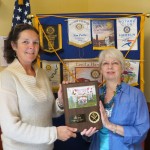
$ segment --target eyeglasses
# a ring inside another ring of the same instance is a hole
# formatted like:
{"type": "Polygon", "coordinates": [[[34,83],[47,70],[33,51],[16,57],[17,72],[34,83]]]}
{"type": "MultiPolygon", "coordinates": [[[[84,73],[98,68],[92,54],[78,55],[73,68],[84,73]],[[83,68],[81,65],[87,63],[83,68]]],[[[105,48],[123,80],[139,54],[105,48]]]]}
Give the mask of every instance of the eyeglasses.
{"type": "Polygon", "coordinates": [[[118,61],[113,61],[111,62],[106,61],[102,62],[102,65],[100,66],[105,67],[113,66],[113,67],[121,65],[120,64],[120,62],[118,61]]]}

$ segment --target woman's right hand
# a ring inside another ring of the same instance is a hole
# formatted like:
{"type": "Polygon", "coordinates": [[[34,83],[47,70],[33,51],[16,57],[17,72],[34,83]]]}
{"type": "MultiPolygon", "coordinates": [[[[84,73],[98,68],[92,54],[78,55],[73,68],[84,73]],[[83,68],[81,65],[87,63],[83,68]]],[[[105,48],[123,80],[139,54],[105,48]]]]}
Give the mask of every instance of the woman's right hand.
{"type": "Polygon", "coordinates": [[[72,137],[75,138],[76,136],[77,128],[73,128],[66,126],[60,126],[58,127],[57,128],[57,138],[62,141],[65,141],[72,137]]]}
{"type": "Polygon", "coordinates": [[[88,129],[84,129],[81,133],[82,137],[84,135],[88,137],[92,136],[92,135],[98,131],[97,129],[96,131],[96,127],[91,127],[87,130],[88,129]]]}

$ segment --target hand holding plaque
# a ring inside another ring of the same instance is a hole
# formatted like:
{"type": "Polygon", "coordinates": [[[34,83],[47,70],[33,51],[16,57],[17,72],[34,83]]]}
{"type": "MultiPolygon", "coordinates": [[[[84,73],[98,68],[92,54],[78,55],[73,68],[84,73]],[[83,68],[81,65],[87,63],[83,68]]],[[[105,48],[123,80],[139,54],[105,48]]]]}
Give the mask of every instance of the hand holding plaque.
{"type": "Polygon", "coordinates": [[[91,127],[95,127],[98,129],[100,129],[102,125],[101,120],[99,109],[99,105],[98,86],[98,82],[96,81],[90,81],[92,82],[76,83],[64,84],[62,85],[63,93],[64,104],[65,114],[65,122],[67,126],[74,127],[78,129],[78,131],[82,131],[84,129],[88,129],[91,127]]]}

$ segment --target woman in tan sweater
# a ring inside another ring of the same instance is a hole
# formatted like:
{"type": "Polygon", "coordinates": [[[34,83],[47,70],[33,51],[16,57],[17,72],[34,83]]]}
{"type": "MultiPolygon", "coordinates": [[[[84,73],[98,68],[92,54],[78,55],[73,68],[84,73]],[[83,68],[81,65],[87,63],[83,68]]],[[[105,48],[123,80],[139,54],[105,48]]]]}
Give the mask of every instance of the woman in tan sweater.
{"type": "Polygon", "coordinates": [[[8,64],[9,64],[7,68],[3,70],[0,74],[0,121],[2,132],[2,141],[4,150],[52,150],[54,141],[58,139],[64,141],[65,141],[71,137],[76,137],[76,129],[65,126],[56,127],[52,125],[52,117],[60,116],[63,112],[63,101],[62,96],[61,85],[58,93],[58,97],[55,101],[49,82],[49,80],[44,70],[38,67],[35,63],[37,56],[41,50],[39,43],[39,37],[38,32],[33,26],[26,24],[20,24],[10,31],[7,41],[7,45],[4,52],[4,56],[8,64]]]}

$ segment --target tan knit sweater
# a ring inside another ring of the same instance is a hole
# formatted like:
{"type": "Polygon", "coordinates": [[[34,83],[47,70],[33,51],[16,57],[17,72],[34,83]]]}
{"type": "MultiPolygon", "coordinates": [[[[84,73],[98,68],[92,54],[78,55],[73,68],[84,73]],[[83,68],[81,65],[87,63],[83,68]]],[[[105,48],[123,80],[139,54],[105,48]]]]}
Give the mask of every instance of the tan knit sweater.
{"type": "Polygon", "coordinates": [[[53,150],[53,143],[57,138],[57,132],[56,127],[52,126],[52,117],[56,117],[63,113],[63,111],[59,109],[54,98],[49,82],[48,78],[44,70],[38,67],[34,67],[36,71],[36,77],[31,76],[27,75],[24,69],[16,58],[12,64],[11,64],[4,70],[0,74],[0,122],[2,131],[2,135],[3,149],[6,150],[53,150]]]}

